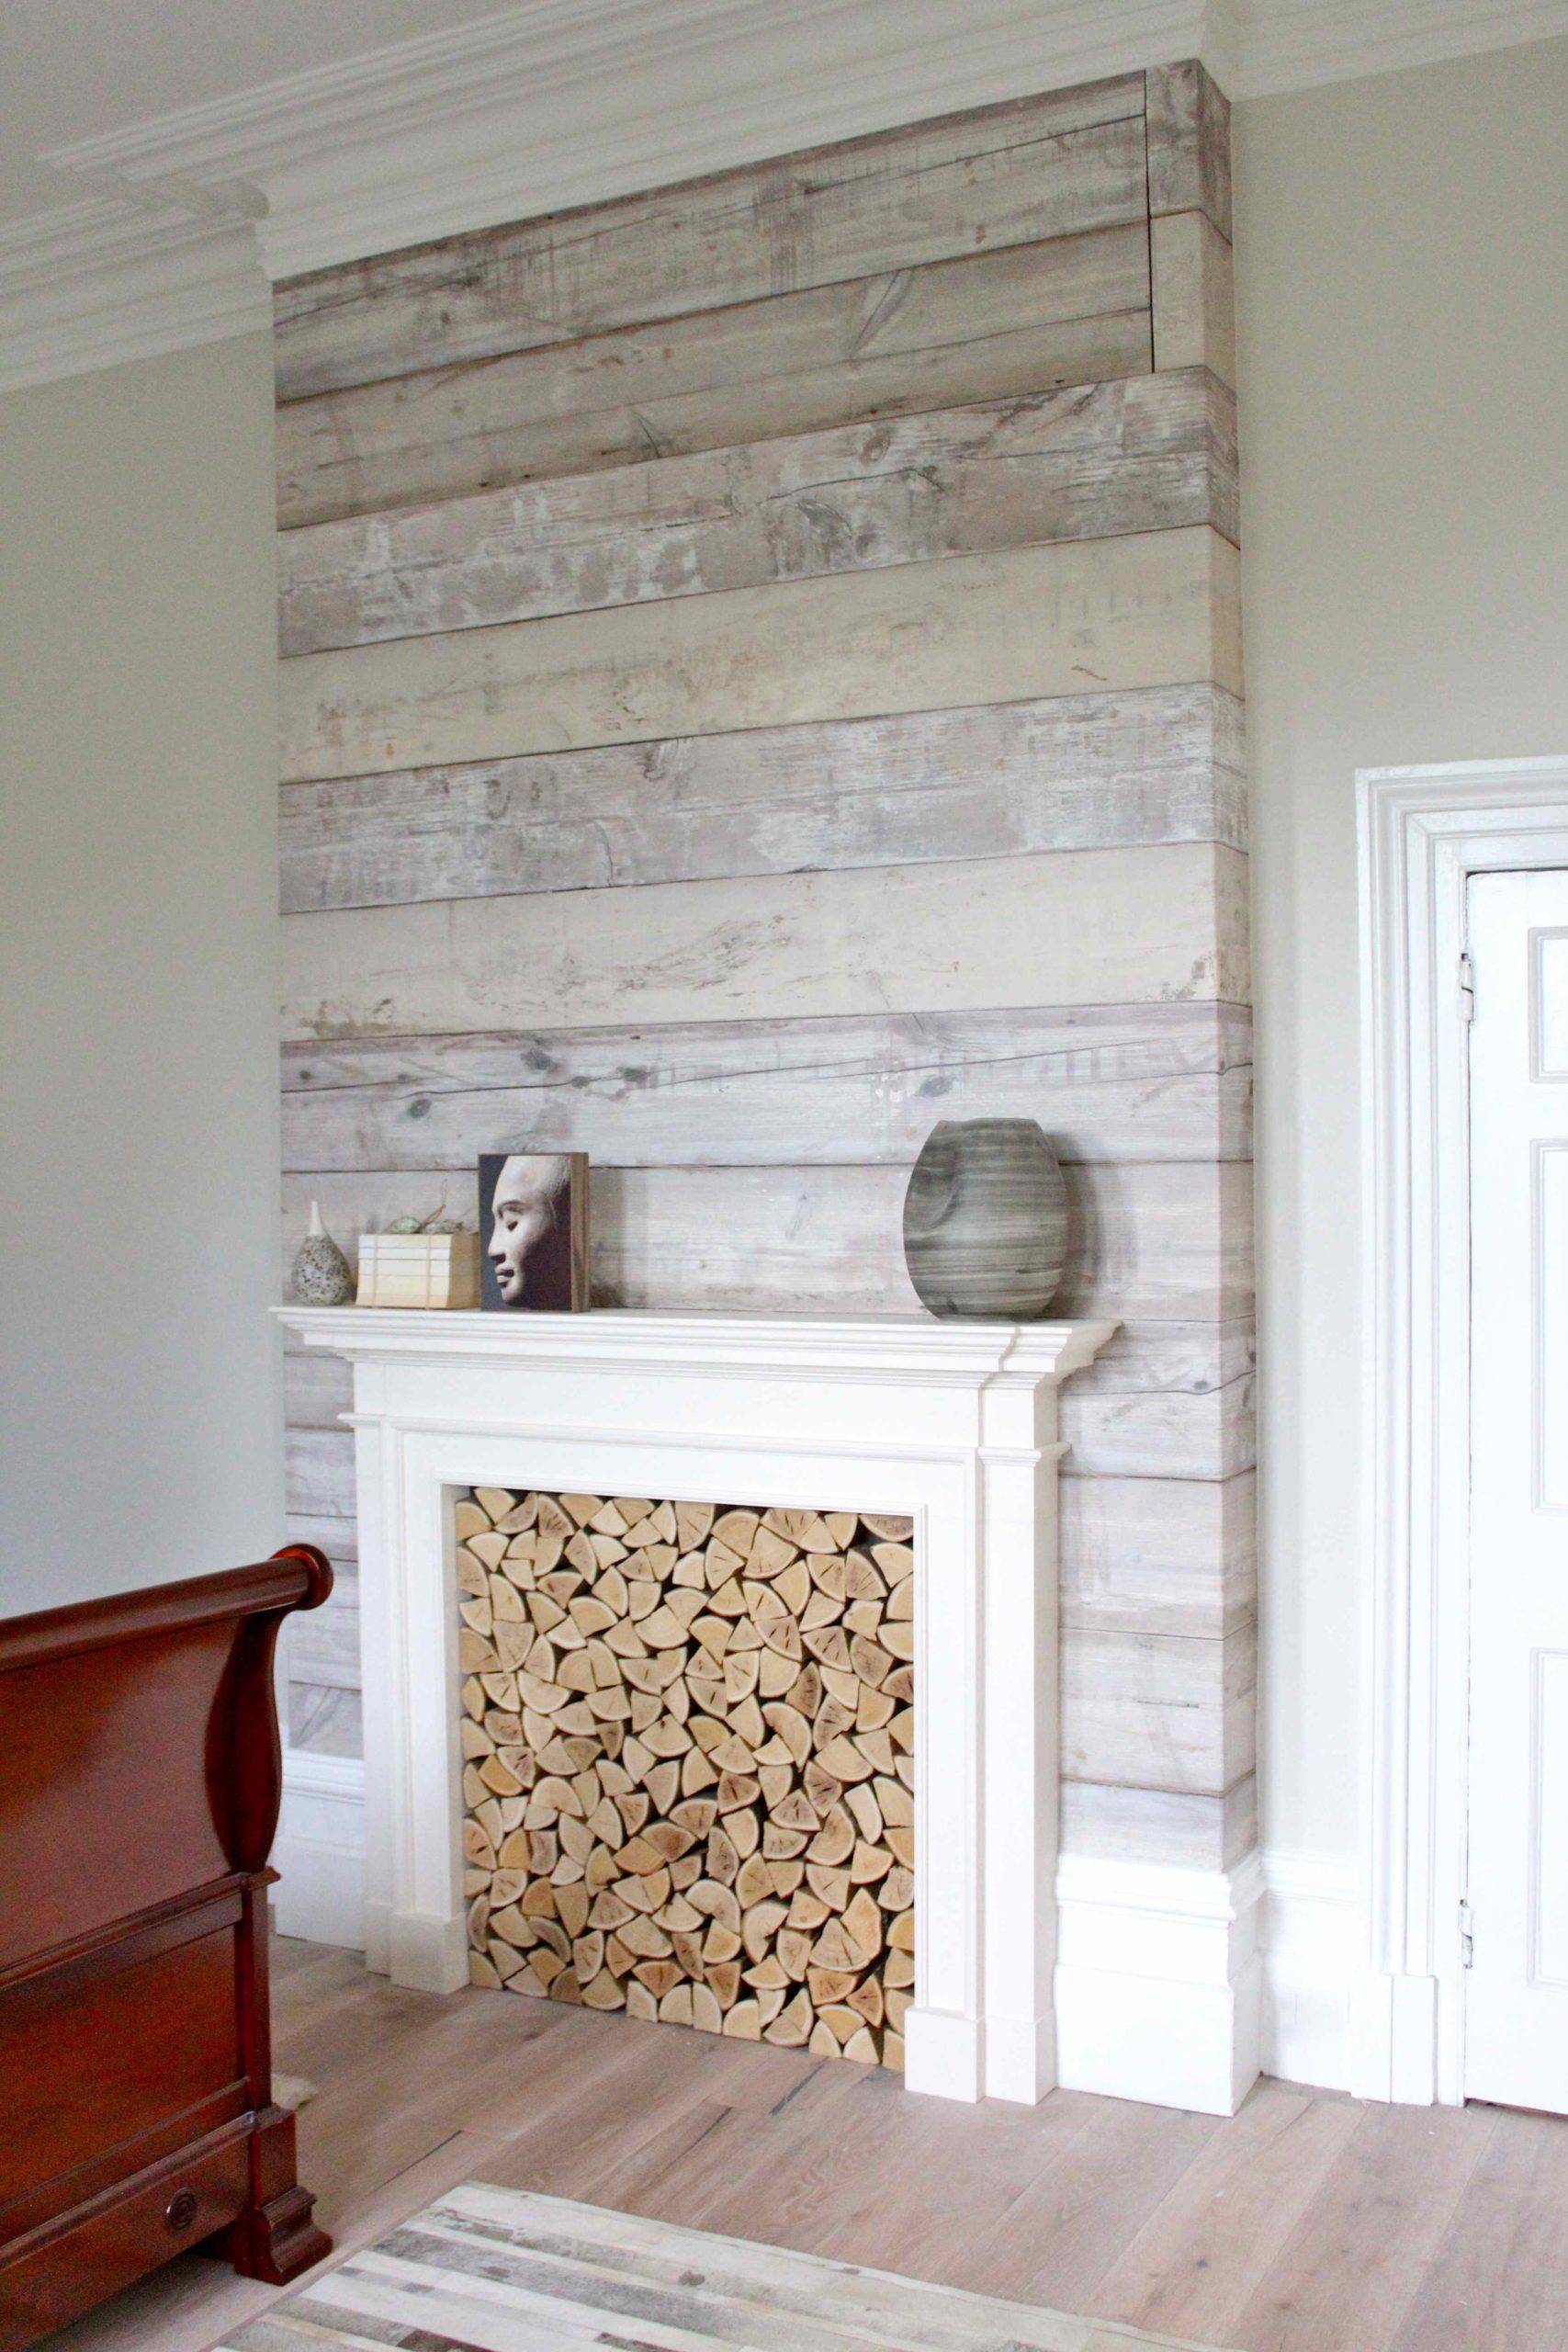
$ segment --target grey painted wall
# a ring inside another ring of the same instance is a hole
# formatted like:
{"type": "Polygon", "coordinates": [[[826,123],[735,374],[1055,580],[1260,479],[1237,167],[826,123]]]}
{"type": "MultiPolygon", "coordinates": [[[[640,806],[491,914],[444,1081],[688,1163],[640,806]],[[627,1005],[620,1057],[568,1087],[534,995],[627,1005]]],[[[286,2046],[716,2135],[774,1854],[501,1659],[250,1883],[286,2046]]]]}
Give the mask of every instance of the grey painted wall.
{"type": "Polygon", "coordinates": [[[276,1293],[275,669],[270,338],[255,335],[11,394],[0,406],[0,1611],[9,1613],[239,1563],[280,1541],[276,1342],[265,1310],[276,1293]]]}

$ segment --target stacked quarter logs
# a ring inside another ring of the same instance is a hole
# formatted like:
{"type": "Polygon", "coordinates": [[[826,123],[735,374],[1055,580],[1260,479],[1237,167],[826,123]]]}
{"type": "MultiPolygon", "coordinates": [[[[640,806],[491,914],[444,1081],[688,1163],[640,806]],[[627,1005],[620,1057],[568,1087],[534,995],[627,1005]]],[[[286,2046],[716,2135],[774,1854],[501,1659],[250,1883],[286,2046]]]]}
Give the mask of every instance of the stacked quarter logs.
{"type": "Polygon", "coordinates": [[[913,1560],[909,1519],[848,1512],[751,1509],[621,1497],[479,1490],[457,1505],[465,1856],[472,1980],[477,1984],[899,2068],[913,1981],[913,1560]]]}

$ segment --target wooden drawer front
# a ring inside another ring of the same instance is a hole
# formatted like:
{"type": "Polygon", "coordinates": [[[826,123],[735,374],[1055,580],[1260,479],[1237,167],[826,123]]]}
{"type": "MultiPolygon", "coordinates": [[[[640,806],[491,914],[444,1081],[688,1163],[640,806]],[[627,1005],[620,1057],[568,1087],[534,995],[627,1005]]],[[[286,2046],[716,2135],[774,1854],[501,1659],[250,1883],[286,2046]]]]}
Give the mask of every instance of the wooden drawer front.
{"type": "MultiPolygon", "coordinates": [[[[189,2117],[178,2138],[188,2139],[222,2120],[220,2112],[192,2113],[237,2083],[242,2074],[236,2009],[234,1929],[228,1927],[119,1967],[109,1963],[86,1977],[73,1969],[0,1991],[0,2082],[6,2086],[6,2129],[0,2135],[0,2239],[12,2233],[2,2225],[6,2206],[178,2117],[189,2117]]],[[[152,2151],[128,2146],[122,2171],[145,2162],[152,2151]]],[[[243,2111],[246,2099],[236,2095],[229,2111],[243,2111]]]]}
{"type": "Polygon", "coordinates": [[[235,2125],[200,2153],[167,2159],[96,2200],[77,2222],[62,2231],[39,2231],[0,2256],[0,2352],[17,2352],[235,2219],[248,2200],[248,2128],[235,2125]]]}

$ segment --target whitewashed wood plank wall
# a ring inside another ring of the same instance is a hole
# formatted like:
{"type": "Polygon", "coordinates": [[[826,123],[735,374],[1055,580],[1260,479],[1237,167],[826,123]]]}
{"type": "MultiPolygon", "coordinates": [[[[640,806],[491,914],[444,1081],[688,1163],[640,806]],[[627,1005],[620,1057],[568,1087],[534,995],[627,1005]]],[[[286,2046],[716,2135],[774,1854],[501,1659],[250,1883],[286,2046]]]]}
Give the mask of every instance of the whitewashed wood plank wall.
{"type": "MultiPolygon", "coordinates": [[[[912,1308],[898,1238],[907,1170],[935,1118],[999,1112],[1039,1117],[1066,1162],[1075,1231],[1063,1309],[1120,1317],[1120,1337],[1067,1394],[1063,1550],[1065,1841],[1075,1850],[1218,1865],[1254,1842],[1250,1050],[1227,107],[1198,65],[1105,81],[301,278],[277,292],[282,786],[284,1263],[316,1197],[341,1239],[440,1199],[471,1216],[478,1153],[525,1143],[592,1154],[596,1295],[629,1304],[912,1308]]],[[[288,1361],[288,1476],[294,1524],[340,1563],[334,1602],[296,1631],[290,1660],[293,1736],[353,1753],[359,1679],[347,1377],[329,1361],[288,1361]]]]}

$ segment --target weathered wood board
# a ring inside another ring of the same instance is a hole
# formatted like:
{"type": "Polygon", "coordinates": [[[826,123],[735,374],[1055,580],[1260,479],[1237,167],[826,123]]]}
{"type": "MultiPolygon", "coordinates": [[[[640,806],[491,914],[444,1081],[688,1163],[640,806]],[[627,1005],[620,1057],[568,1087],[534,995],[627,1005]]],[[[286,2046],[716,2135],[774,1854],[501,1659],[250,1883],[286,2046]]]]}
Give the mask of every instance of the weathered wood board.
{"type": "Polygon", "coordinates": [[[1234,545],[1206,526],[806,580],[365,646],[291,659],[279,671],[283,781],[290,782],[561,749],[1047,695],[1210,682],[1241,695],[1238,558],[1234,545]]]}
{"type": "Polygon", "coordinates": [[[1062,1622],[1077,1627],[1212,1637],[1228,1634],[1254,1620],[1257,1611],[1256,1480],[1250,1468],[1226,1478],[1091,1474],[1072,1453],[1065,1460],[1060,1492],[1062,1622]]]}
{"type": "Polygon", "coordinates": [[[1234,385],[1236,375],[1234,272],[1230,246],[1201,212],[1182,212],[1151,221],[1151,246],[1154,283],[1154,345],[1156,369],[1175,371],[1204,367],[1223,384],[1234,385]]]}
{"type": "Polygon", "coordinates": [[[277,516],[284,530],[346,514],[747,442],[830,425],[1145,373],[1151,365],[1148,236],[1145,222],[853,279],[556,345],[451,364],[285,404],[277,413],[277,516]]]}
{"type": "Polygon", "coordinates": [[[1220,1797],[1255,1769],[1256,1630],[1248,1624],[1220,1639],[1065,1628],[1061,1644],[1063,1778],[1220,1797]]]}
{"type": "Polygon", "coordinates": [[[958,116],[589,208],[323,270],[280,286],[275,296],[275,349],[279,399],[587,335],[984,249],[1024,245],[1147,217],[1144,76],[1133,74],[958,116]]]}
{"type": "Polygon", "coordinates": [[[1065,1159],[1249,1159],[1250,1018],[1242,1009],[1204,1002],[1145,1006],[874,1016],[836,1021],[722,1023],[661,1030],[577,1030],[293,1045],[284,1050],[283,1161],[288,1170],[447,1167],[468,1174],[484,1150],[586,1148],[596,1162],[626,1165],[912,1163],[937,1116],[1036,1116],[1065,1159]]]}
{"type": "Polygon", "coordinates": [[[290,531],[279,539],[279,651],[288,656],[388,639],[1052,543],[1208,524],[1236,540],[1235,397],[1200,365],[1147,378],[1018,397],[571,477],[290,531]]]}
{"type": "Polygon", "coordinates": [[[881,1010],[937,1011],[1248,998],[1245,860],[1227,848],[1194,843],[818,874],[453,902],[289,917],[283,925],[285,1038],[460,1033],[719,1018],[767,1020],[786,1003],[797,1017],[859,1015],[881,1010]]]}
{"type": "Polygon", "coordinates": [[[1222,688],[1202,684],[1023,701],[558,752],[288,786],[280,796],[281,901],[285,913],[543,890],[594,889],[691,879],[1185,841],[1248,845],[1241,707],[1222,688]]]}
{"type": "Polygon", "coordinates": [[[1061,1788],[1061,1842],[1064,1854],[1152,1861],[1168,1866],[1209,1870],[1228,1869],[1252,1850],[1258,1840],[1256,1778],[1249,1773],[1220,1797],[1069,1781],[1061,1788]]]}
{"type": "MultiPolygon", "coordinates": [[[[826,1183],[820,1170],[784,1167],[711,1170],[600,1168],[591,1170],[593,1297],[602,1306],[919,1313],[903,1261],[899,1225],[908,1170],[896,1167],[840,1168],[826,1183]]],[[[1070,1257],[1055,1312],[1157,1321],[1234,1320],[1253,1312],[1251,1167],[1235,1162],[1066,1168],[1072,1229],[1070,1257]]],[[[473,1217],[473,1179],[433,1170],[285,1177],[282,1261],[286,1270],[306,1228],[310,1200],[319,1199],[327,1227],[349,1249],[355,1236],[403,1214],[426,1214],[446,1195],[450,1212],[473,1217]]]]}
{"type": "MultiPolygon", "coordinates": [[[[596,1296],[629,1306],[912,1311],[898,1222],[908,1167],[937,1116],[1038,1116],[1064,1151],[1074,1238],[1058,1311],[1120,1317],[1119,1334],[1063,1400],[1064,1850],[1222,1869],[1254,1844],[1251,1241],[1245,879],[1226,105],[1200,67],[1185,64],[327,272],[279,292],[286,961],[285,1263],[315,1196],[340,1239],[437,1204],[472,1218],[478,1152],[525,1141],[592,1154],[596,1296]]],[[[352,1464],[344,1367],[295,1353],[286,1364],[293,1524],[349,1567],[338,1610],[300,1653],[289,1696],[294,1736],[342,1752],[355,1746],[352,1464]]]]}
{"type": "Polygon", "coordinates": [[[1153,217],[1195,209],[1204,212],[1227,242],[1233,237],[1229,120],[1230,104],[1200,62],[1186,61],[1147,73],[1147,137],[1148,210],[1153,217]]]}

